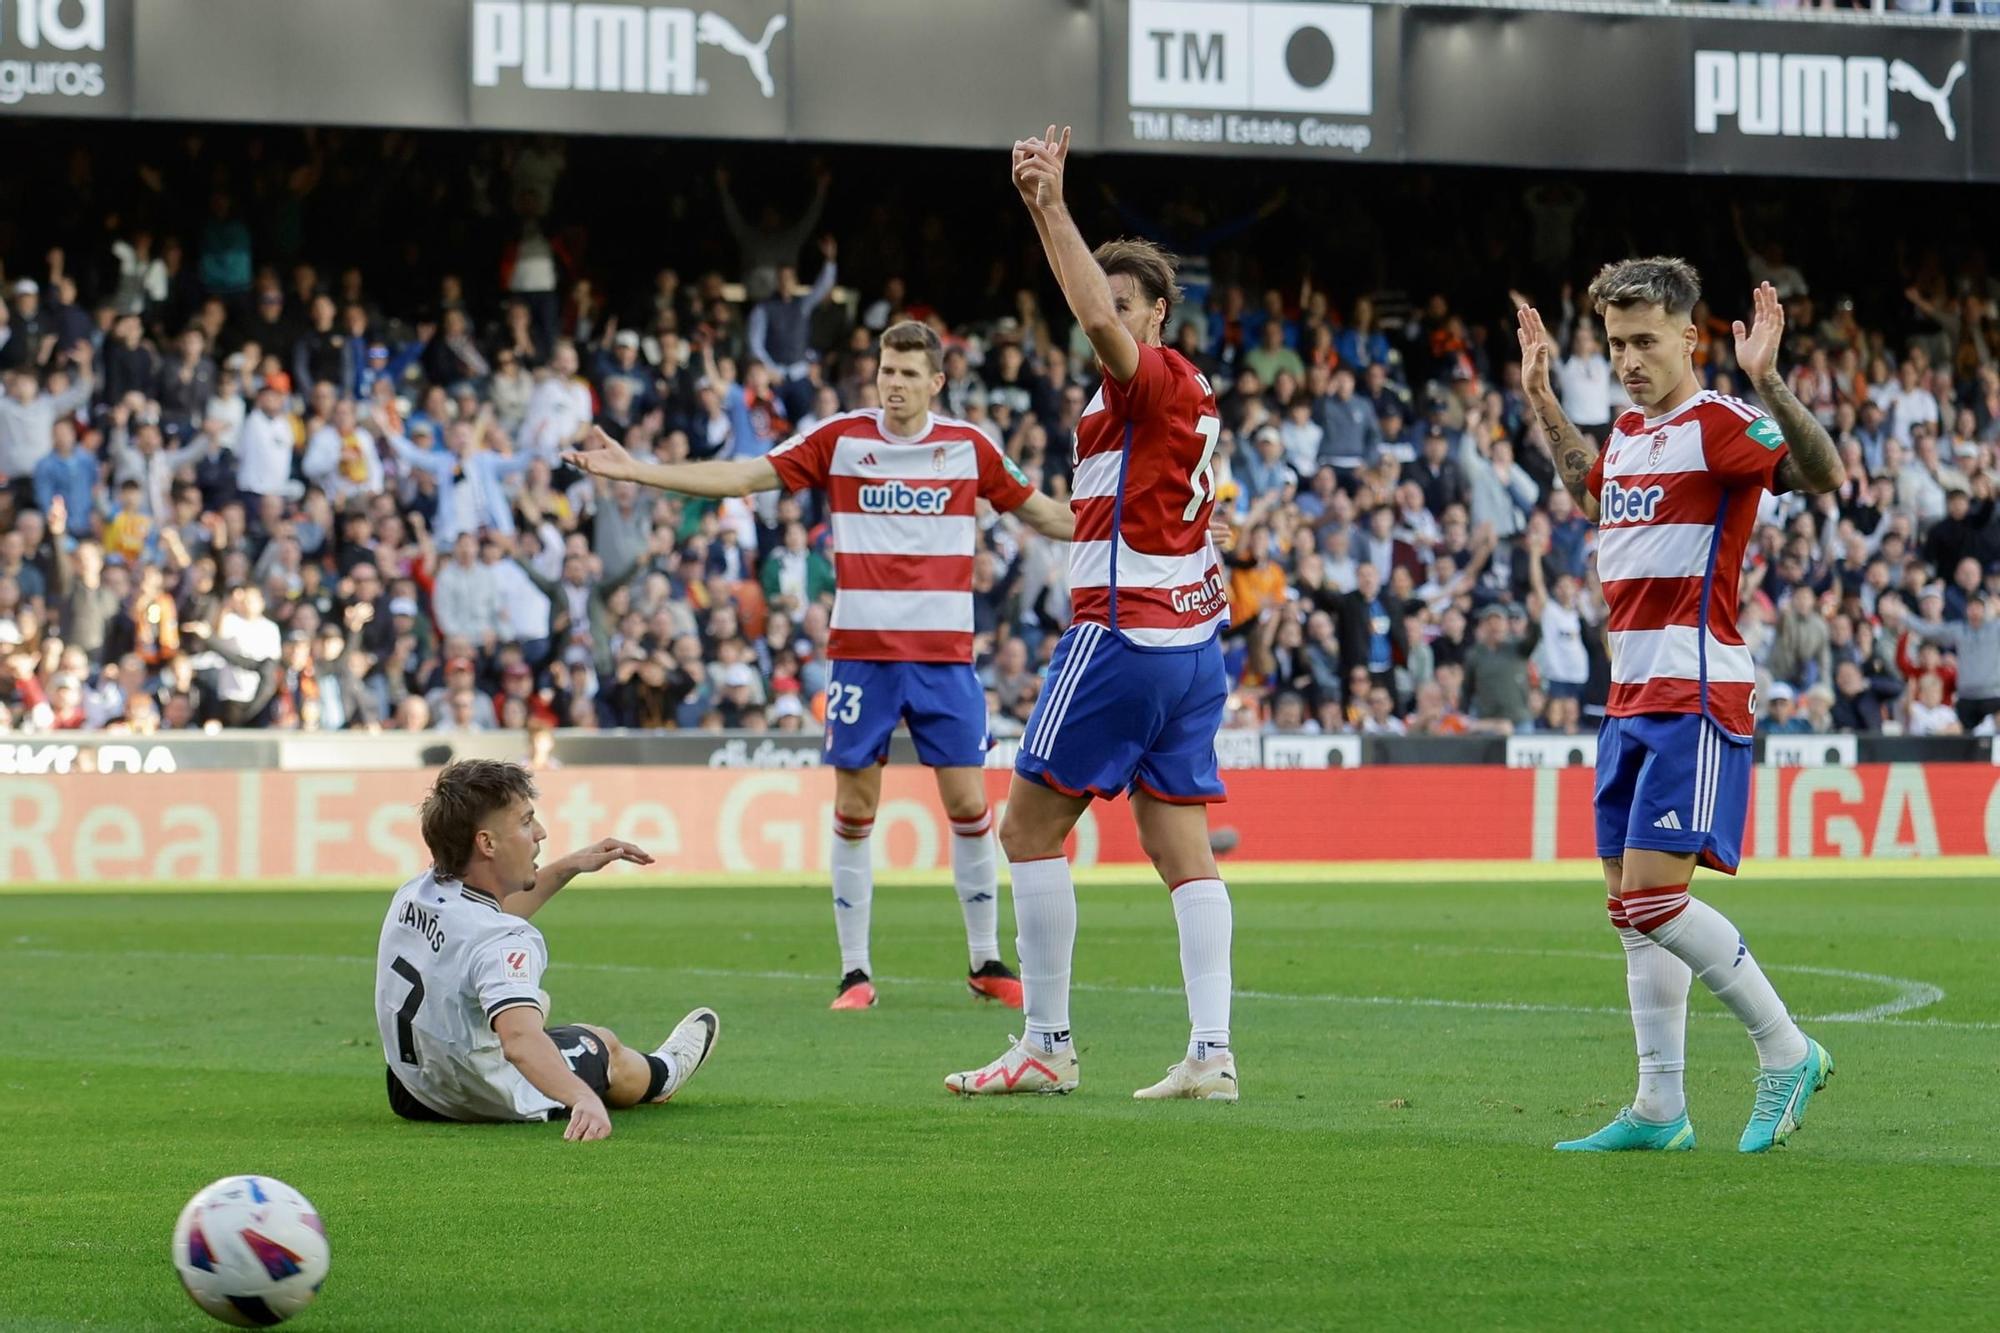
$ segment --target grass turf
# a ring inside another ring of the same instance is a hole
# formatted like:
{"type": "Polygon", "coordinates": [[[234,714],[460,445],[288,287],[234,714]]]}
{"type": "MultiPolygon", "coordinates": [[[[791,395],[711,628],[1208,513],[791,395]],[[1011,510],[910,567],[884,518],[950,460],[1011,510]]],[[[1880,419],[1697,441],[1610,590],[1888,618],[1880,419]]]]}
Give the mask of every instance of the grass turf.
{"type": "Polygon", "coordinates": [[[1172,917],[1158,888],[1095,886],[1083,890],[1074,1006],[1085,1083],[1068,1099],[953,1100],[940,1076],[997,1055],[1015,1016],[968,999],[957,908],[946,888],[884,888],[874,910],[883,1006],[865,1014],[827,1013],[836,968],[823,887],[573,892],[543,912],[556,1021],[593,1020],[649,1046],[692,1004],[714,1004],[724,1027],[713,1063],[673,1106],[621,1113],[608,1143],[568,1146],[551,1126],[417,1127],[389,1117],[369,1004],[381,892],[0,897],[0,956],[10,1028],[0,1058],[0,1328],[201,1327],[166,1259],[172,1220],[190,1192],[221,1174],[261,1171],[299,1186],[325,1215],[335,1260],[324,1294],[299,1324],[324,1329],[1023,1325],[1113,1327],[1991,1327],[2000,1182],[1990,1109],[2000,1067],[2000,907],[1987,880],[1705,884],[1745,931],[1794,1007],[1835,1054],[1840,1070],[1789,1150],[1757,1159],[1732,1151],[1750,1102],[1751,1048],[1698,986],[1687,1074],[1700,1151],[1665,1158],[1557,1156],[1547,1145],[1602,1124],[1630,1091],[1632,1055],[1617,948],[1587,877],[1555,886],[1237,884],[1235,1045],[1246,1099],[1238,1106],[1130,1101],[1178,1054],[1186,1036],[1172,917]]]}

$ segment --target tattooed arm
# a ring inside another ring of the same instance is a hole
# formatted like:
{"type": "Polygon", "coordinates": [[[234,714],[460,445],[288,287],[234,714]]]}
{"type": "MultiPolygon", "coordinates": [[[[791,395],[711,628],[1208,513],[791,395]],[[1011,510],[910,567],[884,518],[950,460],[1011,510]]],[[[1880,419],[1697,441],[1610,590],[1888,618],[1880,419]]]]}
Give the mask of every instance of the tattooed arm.
{"type": "Polygon", "coordinates": [[[1838,449],[1824,428],[1791,391],[1775,367],[1784,328],[1784,312],[1772,284],[1762,283],[1753,295],[1754,319],[1748,330],[1741,321],[1734,322],[1737,360],[1769,412],[1779,425],[1789,447],[1787,457],[1778,464],[1773,480],[1773,492],[1823,494],[1836,490],[1845,481],[1845,469],[1838,449]]]}
{"type": "Polygon", "coordinates": [[[1598,456],[1598,448],[1569,421],[1553,388],[1550,371],[1553,349],[1539,313],[1532,306],[1522,305],[1518,312],[1523,387],[1531,409],[1542,426],[1548,450],[1561,480],[1587,519],[1595,522],[1599,517],[1599,500],[1588,491],[1587,478],[1598,456]]]}

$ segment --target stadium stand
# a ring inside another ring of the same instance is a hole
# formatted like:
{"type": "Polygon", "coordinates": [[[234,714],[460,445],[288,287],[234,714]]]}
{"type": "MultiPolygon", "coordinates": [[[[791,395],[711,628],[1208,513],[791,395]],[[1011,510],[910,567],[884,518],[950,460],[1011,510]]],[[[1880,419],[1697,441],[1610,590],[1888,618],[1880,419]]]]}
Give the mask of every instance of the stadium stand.
{"type": "MultiPolygon", "coordinates": [[[[832,573],[822,512],[811,495],[717,505],[590,484],[558,457],[594,425],[660,459],[753,456],[823,416],[873,403],[872,336],[894,318],[929,321],[947,344],[942,410],[986,429],[1039,486],[1066,494],[1072,433],[1095,387],[1084,344],[1053,320],[1010,213],[993,222],[991,173],[957,157],[936,167],[943,203],[894,212],[815,158],[763,151],[754,182],[689,170],[699,152],[619,142],[362,133],[146,130],[135,170],[77,142],[15,188],[52,205],[9,227],[0,348],[0,728],[11,730],[653,728],[813,731],[820,708],[832,573]],[[578,154],[593,180],[669,181],[632,202],[582,198],[568,184],[578,154]],[[951,247],[962,215],[1005,238],[989,271],[951,247]]],[[[1414,735],[1576,730],[1594,725],[1608,686],[1590,527],[1555,483],[1509,351],[1512,305],[1533,297],[1556,325],[1568,413],[1601,433],[1619,408],[1616,384],[1577,293],[1629,233],[1614,177],[1600,193],[1498,175],[1350,172],[1362,191],[1297,199],[1245,167],[1214,200],[1160,187],[1166,165],[1106,169],[1099,228],[1150,234],[1185,252],[1188,295],[1170,337],[1212,376],[1225,415],[1222,456],[1241,534],[1231,558],[1233,729],[1414,735]]],[[[1791,384],[1838,434],[1851,477],[1838,497],[1769,499],[1742,582],[1768,731],[1990,732],[2000,705],[2000,291],[1968,218],[1907,253],[1852,252],[1864,206],[1839,186],[1687,183],[1689,210],[1713,222],[1688,248],[1709,276],[1700,359],[1713,388],[1736,392],[1728,324],[1754,280],[1772,279],[1787,300],[1791,384]]],[[[1068,607],[1062,553],[1006,518],[992,519],[975,575],[980,651],[995,734],[1018,734],[1068,607]]]]}

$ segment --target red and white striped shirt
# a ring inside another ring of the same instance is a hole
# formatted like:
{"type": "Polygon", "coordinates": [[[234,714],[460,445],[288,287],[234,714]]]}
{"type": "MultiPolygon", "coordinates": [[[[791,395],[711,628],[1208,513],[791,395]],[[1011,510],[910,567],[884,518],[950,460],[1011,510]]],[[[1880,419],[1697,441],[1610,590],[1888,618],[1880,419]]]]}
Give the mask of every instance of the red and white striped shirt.
{"type": "Polygon", "coordinates": [[[1672,412],[1649,421],[1636,409],[1621,415],[1587,482],[1601,504],[1596,563],[1609,610],[1612,685],[1607,708],[1612,717],[1659,713],[1705,713],[1726,731],[1745,738],[1752,733],[1756,666],[1736,624],[1741,566],[1762,497],[1788,447],[1776,422],[1737,399],[1704,391],[1672,412]]]}
{"type": "Polygon", "coordinates": [[[1211,387],[1190,362],[1173,350],[1141,344],[1138,370],[1122,387],[1108,375],[1079,422],[1072,505],[1076,526],[1071,555],[1072,620],[1104,625],[1140,648],[1182,648],[1204,645],[1227,624],[1228,600],[1220,563],[1207,531],[1216,491],[1213,456],[1221,425],[1211,387]]]}
{"type": "Polygon", "coordinates": [[[977,543],[976,499],[984,498],[1002,512],[1017,508],[1034,493],[990,439],[972,424],[933,415],[920,435],[905,440],[888,432],[878,408],[837,415],[775,447],[768,456],[786,490],[823,489],[829,501],[835,561],[836,591],[828,653],[835,660],[972,663],[974,622],[972,575],[977,543]]]}

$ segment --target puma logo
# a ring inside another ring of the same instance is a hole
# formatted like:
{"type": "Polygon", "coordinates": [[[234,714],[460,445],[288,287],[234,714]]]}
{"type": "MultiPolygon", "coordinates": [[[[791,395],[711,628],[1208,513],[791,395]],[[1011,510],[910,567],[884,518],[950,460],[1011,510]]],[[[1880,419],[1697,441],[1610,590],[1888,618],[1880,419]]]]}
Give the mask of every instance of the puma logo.
{"type": "Polygon", "coordinates": [[[760,41],[753,44],[729,20],[718,14],[705,11],[697,18],[696,39],[699,43],[716,46],[745,60],[764,97],[768,99],[775,96],[775,87],[769,67],[769,48],[776,34],[787,25],[788,19],[784,14],[774,15],[767,23],[760,41]]]}
{"type": "Polygon", "coordinates": [[[1941,88],[1932,86],[1916,68],[1904,60],[1891,60],[1888,70],[1888,85],[1891,90],[1905,93],[1929,105],[1938,119],[1948,141],[1956,141],[1956,126],[1948,100],[1956,84],[1968,69],[1962,60],[1953,63],[1941,88]]]}

